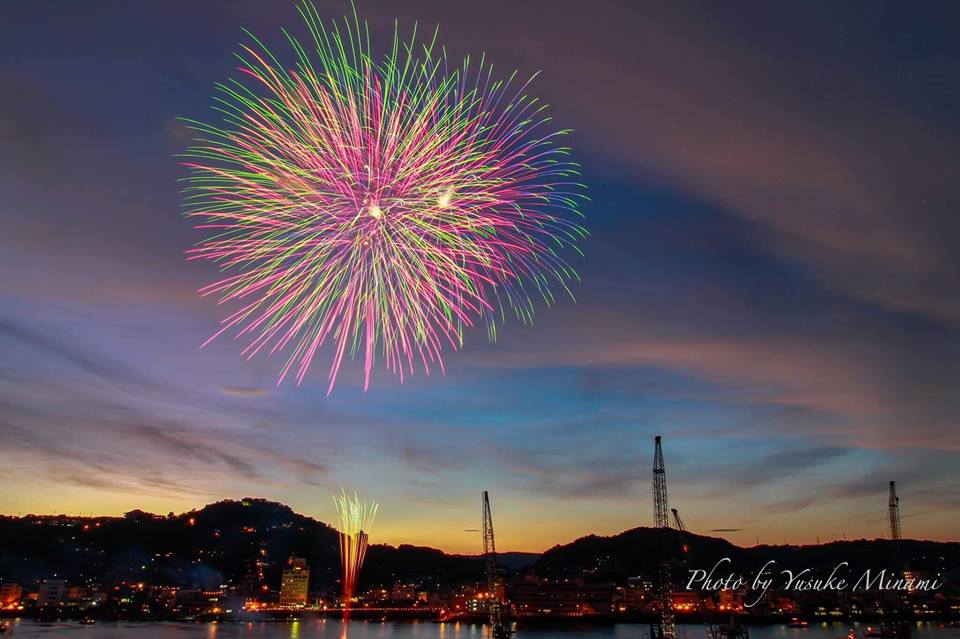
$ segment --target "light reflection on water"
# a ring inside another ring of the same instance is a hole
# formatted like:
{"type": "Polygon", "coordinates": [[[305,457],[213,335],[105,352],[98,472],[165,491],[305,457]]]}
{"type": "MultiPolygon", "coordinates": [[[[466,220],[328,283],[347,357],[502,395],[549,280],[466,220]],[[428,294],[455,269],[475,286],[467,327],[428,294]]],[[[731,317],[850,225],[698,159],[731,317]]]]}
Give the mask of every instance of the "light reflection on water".
{"type": "MultiPolygon", "coordinates": [[[[246,622],[217,624],[101,622],[88,626],[72,622],[40,623],[28,620],[11,620],[10,639],[51,639],[55,637],[82,639],[406,639],[487,639],[486,629],[481,625],[460,623],[352,621],[347,625],[337,619],[305,618],[288,622],[246,622]]],[[[649,627],[646,623],[601,625],[570,624],[535,627],[521,627],[515,635],[515,639],[649,639],[649,627]]],[[[845,639],[850,626],[842,623],[813,625],[806,629],[790,628],[784,625],[756,626],[749,629],[750,639],[845,639]]],[[[941,628],[934,624],[920,624],[914,632],[915,639],[960,639],[960,628],[941,628]]],[[[706,639],[703,625],[681,625],[678,629],[679,639],[706,639]]],[[[853,624],[859,637],[863,636],[864,624],[853,624]]]]}

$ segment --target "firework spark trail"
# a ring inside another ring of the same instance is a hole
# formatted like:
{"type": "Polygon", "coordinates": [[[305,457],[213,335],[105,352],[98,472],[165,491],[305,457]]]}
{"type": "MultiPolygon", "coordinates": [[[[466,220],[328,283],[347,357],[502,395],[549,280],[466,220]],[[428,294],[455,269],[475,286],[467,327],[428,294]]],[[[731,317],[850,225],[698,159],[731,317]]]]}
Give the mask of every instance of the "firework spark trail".
{"type": "Polygon", "coordinates": [[[333,496],[339,522],[339,537],[345,618],[349,613],[350,602],[356,591],[356,587],[365,557],[370,532],[378,507],[376,502],[361,502],[357,495],[349,496],[341,487],[341,494],[333,496]]]}
{"type": "Polygon", "coordinates": [[[483,322],[494,340],[498,324],[510,314],[531,323],[536,296],[552,304],[554,285],[570,292],[566,284],[577,276],[560,255],[585,237],[579,206],[586,196],[568,149],[556,141],[568,131],[550,129],[545,105],[525,94],[527,83],[514,90],[515,74],[503,81],[494,78],[490,64],[465,62],[450,72],[435,36],[427,42],[401,41],[396,28],[389,52],[378,62],[373,58],[368,27],[355,16],[325,28],[316,9],[308,3],[299,8],[311,36],[307,46],[286,33],[295,61],[285,67],[256,39],[239,54],[241,78],[220,85],[217,106],[224,120],[220,126],[186,120],[198,137],[186,154],[191,172],[185,192],[186,214],[210,235],[188,252],[189,258],[212,260],[230,274],[200,291],[238,305],[211,339],[231,330],[247,341],[242,354],[288,351],[278,382],[292,373],[300,384],[321,346],[332,345],[327,391],[331,393],[344,358],[363,353],[365,390],[378,358],[402,379],[417,367],[443,369],[442,349],[462,346],[464,328],[483,322]]]}

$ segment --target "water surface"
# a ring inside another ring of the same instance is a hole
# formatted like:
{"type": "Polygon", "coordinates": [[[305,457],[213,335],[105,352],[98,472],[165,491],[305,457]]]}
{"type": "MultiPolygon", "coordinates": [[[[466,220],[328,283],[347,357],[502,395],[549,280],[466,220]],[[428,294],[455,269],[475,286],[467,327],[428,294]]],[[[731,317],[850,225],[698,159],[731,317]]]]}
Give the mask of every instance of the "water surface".
{"type": "MultiPolygon", "coordinates": [[[[485,627],[475,624],[453,623],[353,621],[346,625],[335,619],[312,618],[293,622],[211,623],[165,623],[99,622],[88,627],[75,622],[42,623],[30,620],[9,620],[11,627],[6,636],[18,639],[65,637],[72,639],[365,639],[487,639],[485,627]]],[[[519,628],[514,639],[649,639],[649,625],[637,624],[583,625],[567,624],[547,627],[519,628]]],[[[784,625],[755,626],[749,628],[750,639],[845,639],[851,626],[843,623],[812,625],[806,629],[790,628],[784,625]]],[[[942,628],[934,624],[919,624],[914,633],[914,639],[960,639],[960,628],[942,628]]],[[[703,625],[680,625],[678,639],[706,639],[703,625]]],[[[865,624],[854,624],[858,637],[862,638],[865,624]]]]}

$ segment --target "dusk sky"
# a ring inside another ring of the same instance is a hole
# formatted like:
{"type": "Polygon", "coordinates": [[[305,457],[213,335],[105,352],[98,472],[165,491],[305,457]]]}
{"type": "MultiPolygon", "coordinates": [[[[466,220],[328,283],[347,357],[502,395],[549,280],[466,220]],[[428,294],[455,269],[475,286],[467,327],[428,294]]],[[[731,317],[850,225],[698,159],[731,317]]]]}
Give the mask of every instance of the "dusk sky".
{"type": "MultiPolygon", "coordinates": [[[[0,513],[118,514],[133,509],[182,512],[219,499],[259,495],[328,522],[334,517],[331,494],[342,486],[382,503],[373,542],[425,544],[456,552],[479,552],[480,490],[490,490],[499,549],[537,551],[589,533],[609,534],[652,522],[650,481],[654,434],[663,435],[670,500],[690,529],[746,545],[885,536],[887,481],[899,483],[904,536],[956,541],[960,532],[960,162],[960,5],[954,2],[773,2],[356,1],[377,42],[387,42],[394,24],[435,28],[452,58],[485,52],[498,72],[540,73],[529,91],[547,101],[558,126],[575,129],[570,141],[589,189],[583,257],[569,257],[583,279],[551,308],[539,305],[534,327],[509,322],[491,345],[483,328],[467,330],[464,350],[446,353],[447,374],[416,375],[403,384],[381,369],[364,394],[361,366],[347,365],[327,398],[325,365],[316,366],[302,385],[276,383],[283,356],[244,359],[230,337],[199,347],[217,328],[223,311],[195,291],[216,278],[216,268],[183,257],[201,236],[181,214],[179,154],[191,139],[178,117],[212,119],[213,85],[237,72],[233,57],[247,27],[277,52],[286,53],[281,27],[305,34],[293,2],[4,2],[0,8],[0,433],[0,513]]],[[[349,1],[317,3],[330,19],[350,13],[349,1]]]]}

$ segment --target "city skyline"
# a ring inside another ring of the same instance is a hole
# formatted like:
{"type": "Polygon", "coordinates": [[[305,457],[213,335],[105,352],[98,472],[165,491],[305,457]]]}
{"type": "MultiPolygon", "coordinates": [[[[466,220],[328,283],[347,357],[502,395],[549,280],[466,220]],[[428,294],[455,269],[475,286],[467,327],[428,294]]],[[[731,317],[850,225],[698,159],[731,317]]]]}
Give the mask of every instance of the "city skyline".
{"type": "MultiPolygon", "coordinates": [[[[651,523],[650,478],[654,435],[663,435],[670,499],[692,532],[725,537],[738,545],[885,537],[887,481],[897,480],[905,538],[956,541],[960,516],[960,394],[959,228],[956,223],[960,44],[951,31],[959,9],[945,2],[911,9],[886,3],[722,7],[705,3],[436,3],[422,0],[408,3],[357,2],[376,38],[418,22],[457,54],[485,52],[497,69],[540,74],[532,85],[570,135],[589,190],[584,257],[570,260],[582,278],[548,310],[539,304],[533,327],[509,321],[490,345],[482,328],[466,332],[463,351],[445,353],[446,375],[417,373],[403,384],[378,370],[371,390],[362,393],[362,363],[347,362],[329,398],[323,366],[297,385],[275,385],[282,357],[244,360],[231,338],[198,348],[217,327],[222,312],[195,291],[217,276],[211,265],[185,262],[183,253],[202,237],[181,216],[178,155],[190,140],[178,117],[208,117],[214,83],[236,72],[233,57],[247,27],[283,51],[281,27],[300,28],[293,3],[176,2],[149,10],[124,3],[9,3],[0,9],[0,41],[14,53],[0,62],[6,92],[0,98],[0,268],[0,449],[0,514],[184,512],[224,498],[265,497],[329,524],[336,519],[330,495],[342,486],[381,503],[373,543],[429,545],[450,552],[478,552],[480,490],[490,490],[499,548],[538,552],[586,534],[612,534],[651,523]]],[[[350,13],[349,2],[317,3],[329,19],[350,13]]]]}
{"type": "MultiPolygon", "coordinates": [[[[420,547],[373,547],[357,589],[348,595],[343,589],[339,533],[273,502],[247,500],[221,503],[177,517],[134,512],[118,519],[38,518],[0,518],[1,534],[12,537],[12,551],[4,557],[5,581],[0,589],[0,612],[24,618],[95,620],[288,621],[297,613],[342,618],[379,620],[410,619],[476,623],[487,616],[489,600],[496,592],[511,619],[635,623],[655,620],[662,604],[658,550],[664,542],[662,529],[636,529],[609,539],[589,537],[549,549],[544,554],[451,555],[420,547]],[[59,556],[54,568],[48,559],[59,556]]],[[[691,573],[666,584],[678,621],[711,624],[717,613],[736,614],[752,623],[788,623],[799,629],[815,621],[876,622],[884,618],[884,591],[898,579],[890,572],[890,548],[896,544],[911,567],[898,588],[910,589],[910,616],[921,622],[948,623],[960,608],[957,587],[942,575],[956,565],[960,543],[881,539],[847,541],[824,545],[739,548],[715,539],[685,534],[678,518],[677,529],[668,533],[678,567],[686,566],[691,573]],[[797,585],[788,573],[800,567],[818,576],[812,588],[797,585]],[[776,575],[771,563],[783,568],[783,580],[756,581],[748,575],[776,575]],[[707,579],[711,565],[725,574],[707,579]]]]}

